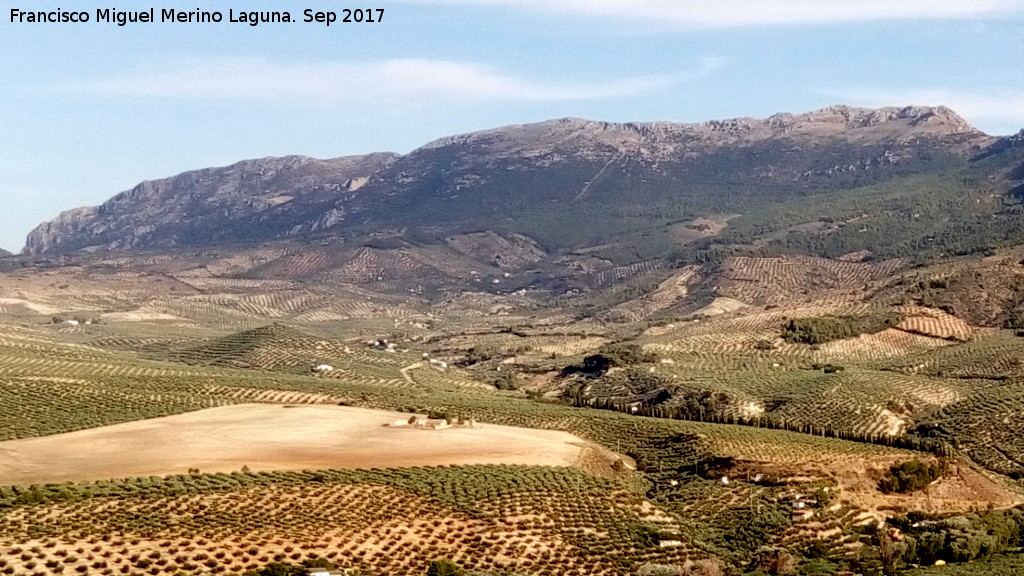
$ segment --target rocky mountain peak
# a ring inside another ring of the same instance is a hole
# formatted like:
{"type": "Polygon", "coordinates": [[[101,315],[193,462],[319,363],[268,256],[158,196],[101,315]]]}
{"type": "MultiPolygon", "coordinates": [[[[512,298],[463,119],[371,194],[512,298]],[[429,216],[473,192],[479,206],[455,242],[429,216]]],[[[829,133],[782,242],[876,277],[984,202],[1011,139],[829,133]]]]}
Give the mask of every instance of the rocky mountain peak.
{"type": "Polygon", "coordinates": [[[866,128],[886,123],[897,123],[910,127],[917,127],[924,124],[940,127],[950,133],[975,133],[979,131],[949,108],[942,106],[935,107],[923,106],[889,107],[874,109],[840,105],[836,105],[803,114],[778,114],[767,119],[770,124],[778,126],[797,126],[816,123],[833,124],[846,129],[866,128]]]}
{"type": "Polygon", "coordinates": [[[834,138],[860,142],[899,140],[921,136],[937,138],[952,136],[964,138],[988,138],[947,107],[910,106],[872,109],[837,105],[802,114],[780,113],[763,119],[743,117],[694,123],[648,122],[614,123],[570,117],[530,124],[514,125],[442,138],[431,142],[418,150],[425,151],[449,147],[477,147],[495,157],[515,155],[542,155],[548,152],[570,150],[586,155],[594,149],[614,149],[624,152],[641,147],[654,156],[782,138],[834,138]]]}

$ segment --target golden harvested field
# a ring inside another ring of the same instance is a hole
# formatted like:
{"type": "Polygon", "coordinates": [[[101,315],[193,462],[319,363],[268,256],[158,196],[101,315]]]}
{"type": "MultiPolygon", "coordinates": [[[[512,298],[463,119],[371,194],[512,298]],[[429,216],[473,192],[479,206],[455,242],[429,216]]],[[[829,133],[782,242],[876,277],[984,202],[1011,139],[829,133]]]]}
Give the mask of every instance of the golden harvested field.
{"type": "Polygon", "coordinates": [[[411,414],[326,405],[235,405],[57,435],[0,443],[0,476],[7,484],[22,484],[105,479],[117,477],[181,474],[192,468],[213,472],[239,470],[245,465],[254,470],[290,470],[486,464],[576,465],[590,445],[572,434],[478,423],[476,428],[435,430],[385,427],[388,422],[407,420],[411,414]]]}

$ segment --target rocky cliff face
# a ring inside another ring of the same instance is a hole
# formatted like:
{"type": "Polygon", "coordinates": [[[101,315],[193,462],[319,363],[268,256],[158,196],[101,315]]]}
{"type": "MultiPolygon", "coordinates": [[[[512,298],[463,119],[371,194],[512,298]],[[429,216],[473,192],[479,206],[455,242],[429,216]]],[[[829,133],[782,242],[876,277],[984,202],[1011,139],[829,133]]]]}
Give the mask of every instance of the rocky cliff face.
{"type": "Polygon", "coordinates": [[[656,123],[613,124],[572,118],[484,131],[437,140],[405,156],[382,154],[327,160],[293,157],[252,160],[226,167],[189,172],[168,179],[145,182],[97,207],[71,210],[31,232],[25,250],[30,253],[165,247],[280,238],[298,234],[408,232],[440,238],[448,234],[494,229],[526,233],[550,245],[578,245],[588,238],[564,235],[566,223],[582,216],[595,219],[595,231],[605,235],[630,219],[685,217],[703,211],[731,212],[753,198],[806,194],[868,184],[961,158],[993,141],[946,108],[918,107],[871,109],[836,106],[804,114],[778,114],[766,119],[745,118],[692,124],[656,123]],[[596,226],[607,217],[609,229],[596,226]]]}
{"type": "Polygon", "coordinates": [[[170,178],[144,182],[98,206],[70,210],[36,228],[28,235],[26,251],[35,254],[59,250],[112,250],[142,247],[163,247],[286,235],[295,220],[304,222],[318,205],[332,205],[340,194],[358,190],[368,177],[394,161],[397,156],[392,154],[372,155],[323,160],[297,156],[248,160],[226,167],[187,172],[170,178]]]}
{"type": "Polygon", "coordinates": [[[25,253],[38,254],[49,252],[61,245],[72,241],[97,229],[90,227],[96,223],[99,207],[81,207],[62,212],[57,218],[41,224],[29,233],[26,242],[25,253]]]}

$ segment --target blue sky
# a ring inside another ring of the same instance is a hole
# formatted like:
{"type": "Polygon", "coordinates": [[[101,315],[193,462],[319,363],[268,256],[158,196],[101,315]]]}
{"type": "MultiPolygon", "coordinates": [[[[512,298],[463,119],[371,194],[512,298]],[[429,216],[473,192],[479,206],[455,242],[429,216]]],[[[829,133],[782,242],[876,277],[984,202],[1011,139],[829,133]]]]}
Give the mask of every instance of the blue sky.
{"type": "Polygon", "coordinates": [[[1009,134],[1024,128],[1024,0],[390,0],[357,4],[385,9],[383,22],[374,24],[154,24],[11,24],[10,8],[87,10],[95,17],[95,8],[210,10],[288,10],[298,18],[304,9],[337,10],[357,3],[242,0],[129,0],[123,3],[75,0],[0,1],[0,247],[19,251],[28,230],[68,208],[99,203],[141,181],[248,158],[291,154],[330,157],[379,151],[407,152],[437,137],[496,126],[570,116],[613,121],[692,121],[806,111],[837,103],[869,105],[947,104],[989,134],[1009,134]]]}

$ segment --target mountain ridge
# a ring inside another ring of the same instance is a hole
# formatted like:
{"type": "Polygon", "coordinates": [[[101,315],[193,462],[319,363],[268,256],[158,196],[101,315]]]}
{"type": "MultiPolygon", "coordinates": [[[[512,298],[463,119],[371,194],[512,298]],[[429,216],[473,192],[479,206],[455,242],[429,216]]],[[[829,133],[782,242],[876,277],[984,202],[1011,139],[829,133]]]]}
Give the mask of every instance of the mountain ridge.
{"type": "Polygon", "coordinates": [[[899,107],[866,108],[843,105],[835,105],[804,113],[777,113],[765,118],[742,117],[687,123],[664,121],[642,122],[607,122],[575,117],[568,117],[527,124],[516,124],[440,138],[423,145],[420,149],[428,149],[514,131],[545,128],[551,126],[571,126],[579,128],[632,131],[642,135],[685,133],[696,135],[747,135],[750,139],[776,137],[792,133],[813,132],[814,127],[829,126],[838,129],[868,128],[907,119],[913,126],[926,126],[939,133],[944,126],[952,133],[982,133],[948,107],[911,106],[899,107]]]}
{"type": "MultiPolygon", "coordinates": [[[[431,230],[435,238],[504,226],[512,233],[538,234],[530,221],[584,211],[606,220],[606,212],[622,205],[632,225],[651,217],[631,204],[641,203],[665,220],[696,217],[702,212],[729,208],[749,197],[770,198],[862,185],[963,157],[998,140],[979,131],[949,108],[913,106],[875,109],[833,106],[802,114],[779,113],[764,119],[740,118],[687,124],[666,122],[616,123],[567,118],[491,129],[436,139],[405,155],[379,153],[321,160],[300,156],[246,160],[225,167],[194,170],[164,179],[145,181],[97,206],[72,209],[30,231],[23,254],[193,246],[234,241],[259,241],[309,235],[404,233],[431,230]],[[719,206],[721,197],[731,198],[732,205],[719,206]]],[[[561,236],[546,228],[535,237],[539,242],[558,248],[587,245],[598,238],[561,236]]]]}

